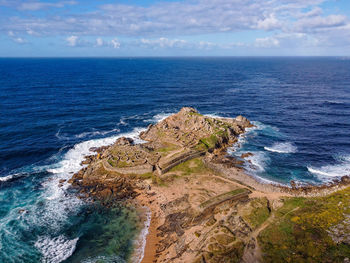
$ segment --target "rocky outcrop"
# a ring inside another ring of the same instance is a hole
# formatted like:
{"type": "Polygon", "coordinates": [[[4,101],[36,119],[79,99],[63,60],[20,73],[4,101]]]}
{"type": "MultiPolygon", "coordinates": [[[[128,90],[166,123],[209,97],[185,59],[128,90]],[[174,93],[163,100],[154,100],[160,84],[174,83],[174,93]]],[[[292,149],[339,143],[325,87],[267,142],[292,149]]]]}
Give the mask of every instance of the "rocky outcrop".
{"type": "MultiPolygon", "coordinates": [[[[155,227],[157,243],[155,247],[155,257],[151,262],[260,262],[261,256],[258,240],[260,231],[273,222],[277,210],[283,207],[285,196],[309,196],[324,195],[346,187],[350,184],[350,177],[344,177],[328,185],[317,186],[301,185],[291,181],[291,187],[261,183],[254,178],[245,174],[243,169],[244,159],[251,157],[252,153],[242,154],[241,159],[227,156],[227,148],[237,141],[238,136],[248,128],[253,126],[243,115],[235,118],[214,118],[202,115],[192,108],[187,107],[150,127],[139,135],[146,142],[136,145],[132,139],[123,137],[118,139],[112,146],[91,149],[98,154],[89,156],[83,162],[85,168],[75,174],[68,182],[76,188],[81,198],[89,198],[101,201],[105,206],[113,205],[115,201],[136,199],[143,205],[150,206],[153,218],[157,223],[155,227]]],[[[349,231],[350,217],[346,217],[328,229],[328,233],[335,243],[349,244],[349,238],[342,230],[349,231]]],[[[290,213],[303,210],[296,207],[290,213]]],[[[65,181],[60,181],[62,187],[65,181]]]]}
{"type": "MultiPolygon", "coordinates": [[[[85,187],[91,187],[94,185],[100,185],[91,193],[97,193],[100,189],[102,198],[109,196],[115,195],[116,190],[119,186],[123,188],[118,192],[123,192],[126,186],[114,183],[122,178],[125,181],[131,181],[136,178],[153,176],[157,177],[165,174],[178,165],[189,160],[202,156],[209,152],[216,150],[222,149],[236,141],[238,135],[244,132],[245,128],[253,126],[246,118],[239,116],[235,119],[225,118],[212,118],[200,114],[193,108],[185,107],[175,114],[154,125],[150,125],[146,131],[140,134],[140,138],[148,142],[141,144],[135,144],[131,138],[121,137],[112,146],[92,149],[98,153],[96,156],[88,156],[83,162],[87,167],[75,175],[70,181],[74,186],[85,187]],[[106,191],[107,187],[112,191],[106,191]]],[[[131,189],[131,182],[126,189],[131,189]]],[[[125,198],[125,193],[121,195],[125,198]]],[[[133,191],[129,191],[132,195],[133,191]]]]}

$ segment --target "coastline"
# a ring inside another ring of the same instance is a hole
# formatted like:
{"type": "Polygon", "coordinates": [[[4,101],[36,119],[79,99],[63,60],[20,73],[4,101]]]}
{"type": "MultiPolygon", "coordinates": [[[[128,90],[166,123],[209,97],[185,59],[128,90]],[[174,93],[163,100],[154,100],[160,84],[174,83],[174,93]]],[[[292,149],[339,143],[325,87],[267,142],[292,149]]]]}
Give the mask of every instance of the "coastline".
{"type": "MultiPolygon", "coordinates": [[[[252,191],[249,195],[249,199],[266,198],[275,207],[279,207],[279,199],[287,197],[316,197],[325,196],[337,191],[347,188],[349,185],[349,181],[335,183],[331,185],[324,185],[307,188],[303,187],[299,188],[295,188],[263,182],[249,175],[242,168],[233,167],[230,171],[230,176],[229,178],[224,175],[219,175],[217,172],[215,176],[228,183],[241,187],[247,187],[252,191]]],[[[169,260],[169,257],[165,256],[157,252],[161,240],[158,229],[164,222],[166,216],[162,210],[158,206],[159,201],[164,201],[164,194],[157,186],[154,192],[158,194],[150,196],[150,194],[146,191],[140,192],[140,195],[135,198],[139,203],[148,207],[151,212],[151,220],[146,238],[146,243],[144,247],[143,256],[141,263],[148,263],[161,262],[156,259],[164,260],[165,259],[169,260]]],[[[168,254],[170,250],[166,249],[164,251],[168,254]]]]}
{"type": "MultiPolygon", "coordinates": [[[[233,137],[225,138],[225,133],[221,133],[213,147],[204,154],[196,155],[181,148],[180,150],[186,153],[179,156],[179,149],[155,148],[161,150],[166,149],[164,158],[158,155],[150,156],[149,152],[155,152],[151,143],[159,139],[155,129],[163,129],[167,131],[169,125],[176,125],[171,122],[180,121],[172,116],[156,125],[150,125],[147,131],[139,135],[146,142],[142,144],[133,144],[132,140],[124,137],[117,140],[115,144],[99,150],[98,154],[87,158],[88,168],[82,170],[71,179],[73,186],[82,187],[81,192],[96,198],[106,199],[110,201],[114,198],[132,198],[142,207],[148,207],[151,215],[150,221],[144,221],[145,229],[141,233],[144,244],[140,246],[143,250],[137,261],[141,263],[171,261],[180,258],[192,261],[197,257],[196,250],[205,251],[197,241],[193,241],[193,235],[199,239],[201,229],[207,229],[203,222],[212,220],[213,213],[219,218],[214,221],[228,220],[226,211],[234,212],[232,207],[219,211],[215,210],[223,204],[235,202],[238,206],[241,201],[246,203],[254,199],[267,199],[267,209],[278,207],[284,197],[314,197],[329,194],[349,186],[350,182],[349,177],[344,177],[334,183],[315,186],[307,185],[301,185],[291,182],[291,187],[262,181],[246,173],[235,158],[226,156],[227,148],[235,142],[237,133],[233,137]],[[133,166],[117,168],[110,165],[114,163],[105,162],[112,156],[112,151],[122,151],[132,160],[136,151],[140,157],[143,154],[146,163],[137,164],[139,157],[132,162],[133,166]],[[238,190],[242,193],[225,199],[214,202],[214,206],[203,210],[201,207],[205,202],[238,190]],[[184,171],[173,169],[186,163],[188,166],[184,171]],[[147,152],[143,149],[148,147],[152,150],[147,152]],[[120,176],[120,172],[125,175],[130,174],[130,176],[120,176]],[[138,171],[143,176],[137,176],[138,171]],[[159,159],[166,160],[159,163],[159,159]],[[198,165],[197,169],[191,169],[198,165]],[[186,174],[188,170],[193,172],[186,174]],[[191,246],[197,246],[194,250],[191,246]]],[[[182,118],[204,118],[195,111],[185,109],[176,114],[182,118]]],[[[250,124],[244,117],[232,119],[233,125],[243,122],[243,129],[239,127],[239,134],[243,134],[250,124]]],[[[221,125],[219,120],[205,125],[211,129],[210,125],[221,125]]],[[[158,141],[157,147],[163,147],[158,141]]],[[[257,245],[256,239],[253,244],[257,245]]]]}
{"type": "Polygon", "coordinates": [[[143,207],[147,207],[148,211],[150,220],[145,223],[146,233],[143,238],[145,243],[143,245],[142,249],[143,249],[141,257],[138,261],[138,263],[150,263],[155,261],[157,252],[157,244],[159,243],[160,239],[157,234],[158,234],[157,228],[160,226],[161,221],[163,217],[162,212],[159,208],[158,204],[157,199],[154,195],[146,191],[141,191],[135,200],[139,206],[143,207]]]}
{"type": "Polygon", "coordinates": [[[151,222],[148,228],[148,233],[146,237],[146,242],[143,254],[143,257],[140,263],[149,263],[153,262],[156,258],[157,245],[160,240],[157,236],[157,228],[159,225],[157,218],[153,214],[151,221],[151,222]]]}

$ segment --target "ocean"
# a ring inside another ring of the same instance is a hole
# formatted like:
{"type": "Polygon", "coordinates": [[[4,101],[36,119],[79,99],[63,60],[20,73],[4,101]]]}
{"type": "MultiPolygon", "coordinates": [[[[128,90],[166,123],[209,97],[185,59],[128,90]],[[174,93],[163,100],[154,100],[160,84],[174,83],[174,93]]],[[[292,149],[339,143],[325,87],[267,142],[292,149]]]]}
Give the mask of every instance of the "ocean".
{"type": "Polygon", "coordinates": [[[239,143],[230,147],[227,153],[238,156],[247,152],[254,153],[245,164],[246,172],[264,181],[288,185],[291,180],[303,183],[320,184],[350,174],[350,59],[337,57],[297,57],[247,58],[53,58],[0,59],[0,262],[126,262],[134,254],[135,244],[141,249],[145,231],[139,212],[132,207],[117,206],[110,209],[78,199],[68,184],[58,187],[59,180],[68,179],[81,168],[80,163],[92,147],[112,144],[119,136],[131,136],[137,140],[137,134],[151,123],[155,123],[185,106],[195,107],[201,113],[212,116],[231,117],[243,115],[256,125],[240,138],[239,143]]]}

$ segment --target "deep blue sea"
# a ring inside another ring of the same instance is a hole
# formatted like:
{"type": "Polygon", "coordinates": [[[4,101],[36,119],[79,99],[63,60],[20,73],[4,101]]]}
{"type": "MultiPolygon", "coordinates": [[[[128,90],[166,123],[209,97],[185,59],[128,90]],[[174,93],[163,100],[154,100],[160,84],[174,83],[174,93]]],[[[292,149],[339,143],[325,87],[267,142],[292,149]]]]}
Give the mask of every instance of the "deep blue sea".
{"type": "Polygon", "coordinates": [[[89,204],[77,199],[66,183],[62,188],[58,187],[58,180],[69,178],[81,168],[80,163],[91,147],[112,144],[121,134],[136,137],[140,130],[185,106],[192,106],[204,114],[226,117],[234,117],[241,114],[253,121],[256,127],[240,138],[239,144],[232,147],[228,153],[238,156],[247,151],[254,154],[245,165],[247,172],[264,180],[287,184],[292,180],[318,184],[350,173],[350,58],[282,58],[140,58],[106,59],[0,59],[0,262],[118,262],[124,262],[130,257],[141,228],[138,213],[131,208],[106,209],[95,204],[89,204]]]}

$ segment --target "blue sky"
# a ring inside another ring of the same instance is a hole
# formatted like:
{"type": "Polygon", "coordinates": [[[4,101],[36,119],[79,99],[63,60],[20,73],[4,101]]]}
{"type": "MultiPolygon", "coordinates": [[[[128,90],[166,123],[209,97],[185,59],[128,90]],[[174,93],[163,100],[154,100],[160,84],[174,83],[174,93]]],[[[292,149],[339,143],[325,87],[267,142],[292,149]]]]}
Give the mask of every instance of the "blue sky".
{"type": "Polygon", "coordinates": [[[67,57],[75,56],[79,57],[102,56],[112,57],[121,56],[304,56],[326,56],[330,55],[343,56],[350,56],[350,0],[170,0],[164,1],[142,0],[27,0],[0,0],[0,57],[67,57]]]}

